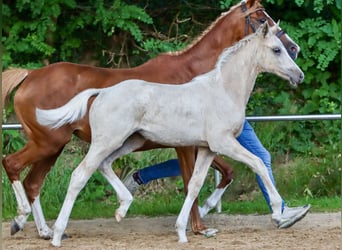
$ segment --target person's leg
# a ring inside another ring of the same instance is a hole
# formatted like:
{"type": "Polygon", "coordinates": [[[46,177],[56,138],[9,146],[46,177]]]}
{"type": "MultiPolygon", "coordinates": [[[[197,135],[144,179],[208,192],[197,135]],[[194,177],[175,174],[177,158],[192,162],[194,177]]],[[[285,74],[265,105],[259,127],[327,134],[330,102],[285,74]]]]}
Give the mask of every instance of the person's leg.
{"type": "MultiPolygon", "coordinates": [[[[253,129],[246,119],[242,132],[238,138],[237,138],[241,145],[260,158],[264,163],[268,171],[270,178],[275,186],[275,183],[272,171],[271,164],[271,158],[270,154],[264,147],[256,135],[253,129]]],[[[310,204],[300,207],[295,207],[291,208],[285,205],[284,200],[282,206],[283,206],[282,219],[277,226],[279,228],[286,228],[290,227],[300,220],[305,217],[310,208],[310,204]]],[[[269,196],[261,179],[259,176],[256,176],[257,181],[260,188],[272,213],[269,196]]]]}
{"type": "MultiPolygon", "coordinates": [[[[243,129],[241,133],[237,139],[242,146],[243,146],[252,153],[260,158],[264,163],[267,168],[270,177],[274,185],[275,185],[275,183],[271,166],[271,156],[270,154],[262,144],[255,133],[254,130],[247,120],[245,120],[243,129]]],[[[258,175],[256,175],[257,182],[271,211],[272,211],[270,204],[270,201],[269,196],[263,183],[258,175]]],[[[282,207],[284,208],[284,200],[283,203],[282,207]]]]}
{"type": "Polygon", "coordinates": [[[157,164],[135,171],[131,173],[125,178],[124,183],[124,184],[133,195],[138,189],[140,185],[145,184],[146,184],[151,181],[154,180],[161,178],[177,176],[180,176],[181,174],[180,168],[179,164],[178,159],[173,159],[157,164]]]}
{"type": "Polygon", "coordinates": [[[141,182],[140,184],[146,184],[151,181],[154,180],[162,178],[169,177],[180,176],[181,174],[179,163],[177,159],[173,159],[157,164],[138,170],[138,177],[140,178],[141,182]]]}

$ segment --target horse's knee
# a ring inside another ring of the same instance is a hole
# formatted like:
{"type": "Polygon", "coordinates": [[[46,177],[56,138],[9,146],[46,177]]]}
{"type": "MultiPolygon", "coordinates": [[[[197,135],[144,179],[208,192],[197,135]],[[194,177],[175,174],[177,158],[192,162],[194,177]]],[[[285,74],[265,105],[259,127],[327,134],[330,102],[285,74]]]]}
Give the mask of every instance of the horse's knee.
{"type": "Polygon", "coordinates": [[[11,183],[14,183],[12,182],[20,179],[20,173],[21,167],[16,161],[12,159],[11,155],[7,156],[8,157],[3,158],[2,163],[6,172],[7,175],[11,183]]]}

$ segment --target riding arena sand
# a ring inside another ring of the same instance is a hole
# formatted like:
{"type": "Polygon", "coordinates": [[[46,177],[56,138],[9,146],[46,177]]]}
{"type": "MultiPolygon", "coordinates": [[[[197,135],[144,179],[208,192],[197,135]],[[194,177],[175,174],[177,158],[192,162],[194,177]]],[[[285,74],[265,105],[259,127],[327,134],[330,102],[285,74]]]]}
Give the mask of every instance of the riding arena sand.
{"type": "MultiPolygon", "coordinates": [[[[194,235],[189,229],[187,233],[189,243],[179,243],[175,229],[176,216],[156,217],[125,217],[119,224],[114,219],[70,220],[66,232],[70,238],[62,241],[62,250],[97,250],[116,249],[120,250],[139,249],[143,250],[152,249],[175,249],[179,250],[224,249],[320,249],[341,249],[342,244],[341,231],[341,213],[309,213],[304,219],[288,229],[276,229],[271,222],[270,215],[242,215],[210,214],[203,220],[207,226],[216,228],[220,230],[215,236],[208,238],[202,235],[194,235]]],[[[59,249],[51,246],[50,241],[38,238],[35,227],[33,222],[27,223],[24,229],[13,236],[10,235],[10,222],[2,222],[2,246],[3,250],[12,249],[18,250],[59,249]]],[[[49,225],[53,226],[53,221],[49,221],[49,225]]]]}

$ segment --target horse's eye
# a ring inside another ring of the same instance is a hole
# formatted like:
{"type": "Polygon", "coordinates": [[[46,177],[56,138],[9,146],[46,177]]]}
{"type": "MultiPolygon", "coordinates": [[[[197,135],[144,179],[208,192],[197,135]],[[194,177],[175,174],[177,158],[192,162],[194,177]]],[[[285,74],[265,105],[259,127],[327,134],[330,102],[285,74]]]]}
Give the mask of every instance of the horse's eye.
{"type": "Polygon", "coordinates": [[[261,24],[265,23],[267,20],[265,16],[264,18],[260,19],[259,22],[261,24]]]}
{"type": "Polygon", "coordinates": [[[281,53],[281,49],[277,47],[275,48],[273,48],[273,52],[278,55],[281,53]]]}

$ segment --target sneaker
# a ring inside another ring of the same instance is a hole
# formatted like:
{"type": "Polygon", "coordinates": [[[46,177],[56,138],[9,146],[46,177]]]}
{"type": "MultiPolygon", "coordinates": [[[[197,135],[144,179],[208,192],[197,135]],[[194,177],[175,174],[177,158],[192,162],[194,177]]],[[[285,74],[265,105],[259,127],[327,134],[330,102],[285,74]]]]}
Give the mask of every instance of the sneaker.
{"type": "Polygon", "coordinates": [[[134,194],[137,190],[138,190],[140,185],[136,182],[133,176],[136,172],[131,172],[133,173],[128,174],[123,183],[131,193],[133,196],[134,194]]]}
{"type": "Polygon", "coordinates": [[[282,228],[281,229],[290,227],[300,220],[305,217],[305,216],[308,212],[310,210],[311,206],[312,205],[308,204],[302,207],[294,207],[292,208],[285,206],[283,211],[282,213],[282,217],[278,224],[278,228],[282,228]]]}

